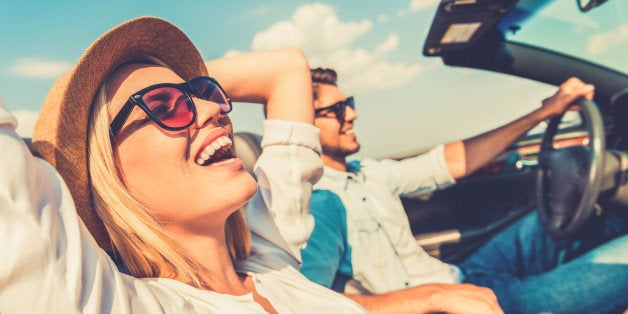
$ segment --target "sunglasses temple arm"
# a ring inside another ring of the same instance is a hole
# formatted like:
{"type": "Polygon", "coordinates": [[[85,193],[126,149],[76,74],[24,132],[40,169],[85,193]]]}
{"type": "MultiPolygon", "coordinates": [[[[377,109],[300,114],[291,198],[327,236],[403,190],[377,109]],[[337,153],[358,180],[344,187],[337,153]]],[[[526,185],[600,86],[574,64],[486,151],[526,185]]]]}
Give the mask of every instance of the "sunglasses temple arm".
{"type": "Polygon", "coordinates": [[[112,134],[113,137],[116,137],[124,123],[128,118],[134,106],[134,102],[133,102],[129,100],[123,107],[119,112],[110,125],[110,130],[112,134]]]}

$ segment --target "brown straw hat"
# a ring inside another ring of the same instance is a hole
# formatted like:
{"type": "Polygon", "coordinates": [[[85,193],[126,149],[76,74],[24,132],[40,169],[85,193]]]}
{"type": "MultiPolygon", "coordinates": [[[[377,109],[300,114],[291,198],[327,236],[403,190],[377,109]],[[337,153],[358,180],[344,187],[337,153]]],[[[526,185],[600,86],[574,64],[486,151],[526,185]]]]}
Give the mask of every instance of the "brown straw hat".
{"type": "Polygon", "coordinates": [[[207,75],[207,70],[200,54],[190,40],[180,29],[168,22],[155,17],[140,17],[121,24],[102,35],[87,49],[71,72],[65,74],[54,84],[42,106],[35,129],[32,143],[36,154],[54,166],[64,179],[73,197],[78,214],[102,249],[113,253],[113,248],[108,234],[94,208],[90,190],[87,155],[87,139],[88,123],[92,103],[100,86],[111,70],[124,60],[138,56],[151,56],[161,60],[185,80],[201,75],[207,75]]]}

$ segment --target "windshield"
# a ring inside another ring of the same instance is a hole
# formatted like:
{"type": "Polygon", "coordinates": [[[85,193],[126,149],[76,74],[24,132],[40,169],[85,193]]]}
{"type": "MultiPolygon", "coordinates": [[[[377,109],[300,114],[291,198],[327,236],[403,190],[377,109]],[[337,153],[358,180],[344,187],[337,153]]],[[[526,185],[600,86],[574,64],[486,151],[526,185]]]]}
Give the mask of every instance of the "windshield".
{"type": "MultiPolygon", "coordinates": [[[[535,17],[525,21],[520,29],[513,28],[502,24],[502,28],[510,28],[504,32],[507,39],[553,50],[570,55],[612,68],[623,73],[628,73],[628,1],[622,0],[610,0],[599,6],[585,13],[580,12],[575,2],[571,0],[564,0],[560,1],[549,1],[535,17]]],[[[523,10],[536,9],[541,1],[523,0],[517,6],[523,10]]]]}

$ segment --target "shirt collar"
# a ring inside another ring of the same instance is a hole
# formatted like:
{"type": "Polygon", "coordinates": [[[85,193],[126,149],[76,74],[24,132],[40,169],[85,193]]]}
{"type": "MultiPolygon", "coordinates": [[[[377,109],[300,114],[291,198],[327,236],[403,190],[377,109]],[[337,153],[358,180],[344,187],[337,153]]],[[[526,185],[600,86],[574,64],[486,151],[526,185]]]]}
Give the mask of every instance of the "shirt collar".
{"type": "Polygon", "coordinates": [[[344,189],[346,189],[350,181],[358,179],[358,180],[363,179],[363,175],[360,170],[361,170],[361,165],[359,160],[353,160],[347,163],[347,171],[341,171],[325,166],[324,169],[324,173],[325,177],[336,183],[341,185],[344,189]]]}

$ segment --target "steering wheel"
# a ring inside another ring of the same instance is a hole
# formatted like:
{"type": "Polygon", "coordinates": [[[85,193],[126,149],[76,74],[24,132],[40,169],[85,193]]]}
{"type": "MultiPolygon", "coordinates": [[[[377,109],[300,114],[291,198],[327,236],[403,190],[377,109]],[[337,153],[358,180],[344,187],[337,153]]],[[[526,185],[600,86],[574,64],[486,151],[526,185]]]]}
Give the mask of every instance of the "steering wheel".
{"type": "Polygon", "coordinates": [[[597,105],[592,101],[585,98],[579,98],[572,104],[580,107],[589,140],[586,146],[573,146],[561,149],[555,149],[552,144],[563,115],[553,118],[546,129],[541,146],[538,161],[537,183],[536,190],[538,210],[542,226],[552,237],[565,237],[574,233],[590,217],[594,210],[594,206],[599,193],[602,177],[604,160],[605,140],[603,121],[597,105]]]}

